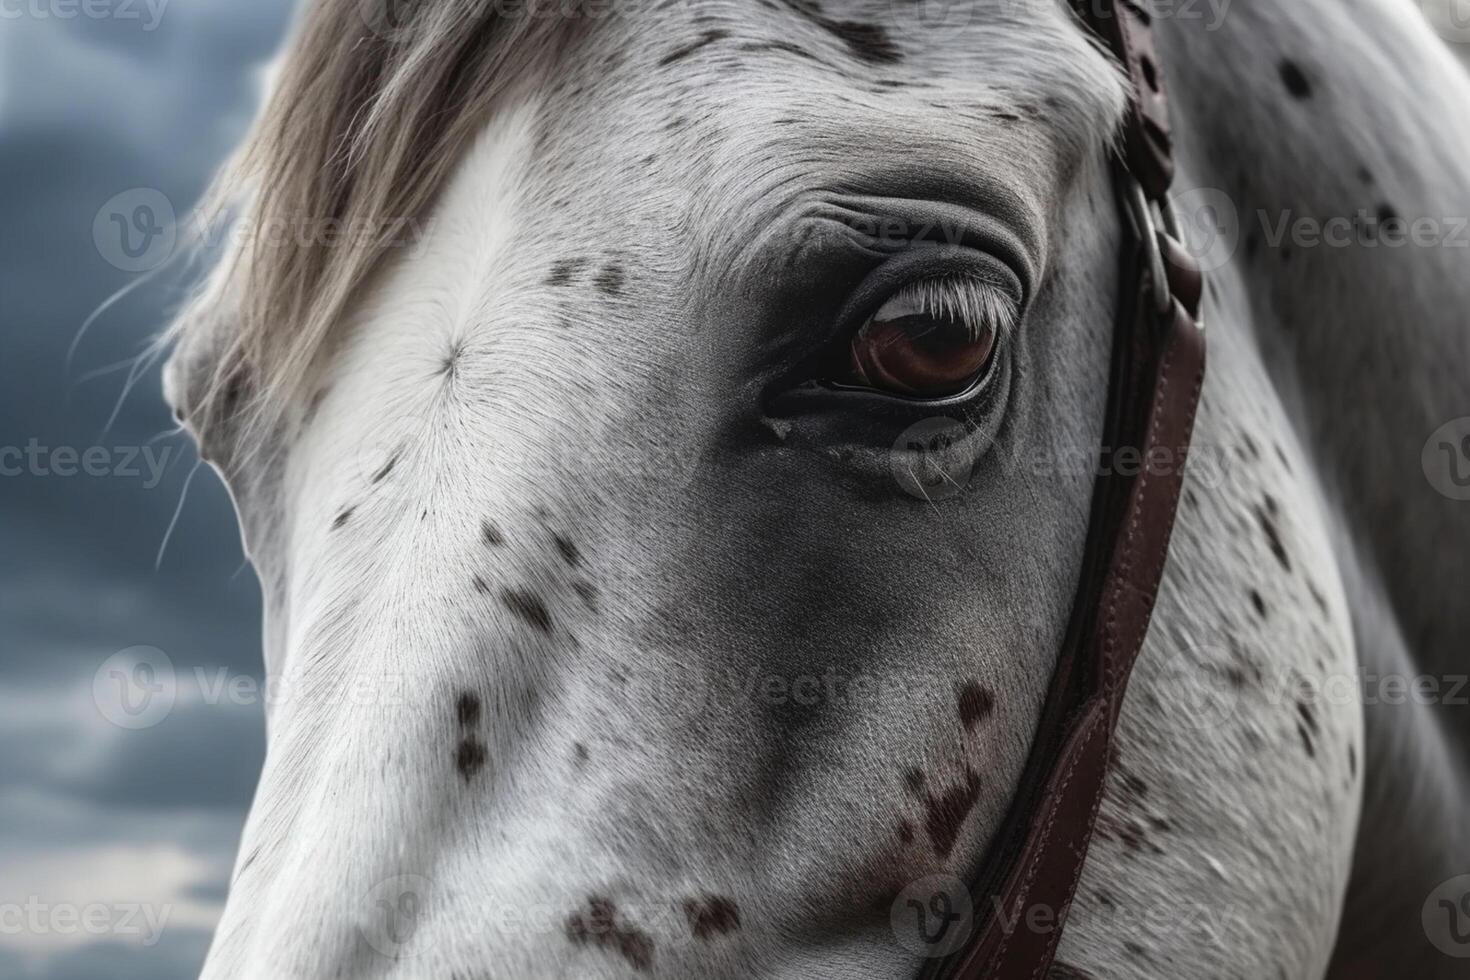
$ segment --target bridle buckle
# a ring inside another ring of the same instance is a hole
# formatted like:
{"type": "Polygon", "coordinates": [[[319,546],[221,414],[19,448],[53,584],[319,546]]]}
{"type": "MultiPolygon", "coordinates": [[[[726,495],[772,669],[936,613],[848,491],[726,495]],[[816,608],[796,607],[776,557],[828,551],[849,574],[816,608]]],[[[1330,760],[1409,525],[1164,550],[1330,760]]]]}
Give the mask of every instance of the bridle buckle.
{"type": "Polygon", "coordinates": [[[1176,210],[1167,195],[1151,200],[1147,196],[1140,182],[1130,174],[1124,177],[1126,184],[1123,191],[1129,214],[1141,242],[1149,274],[1149,288],[1156,312],[1161,316],[1170,313],[1175,296],[1170,280],[1165,257],[1159,241],[1161,234],[1177,245],[1179,254],[1188,254],[1183,238],[1176,210]]]}

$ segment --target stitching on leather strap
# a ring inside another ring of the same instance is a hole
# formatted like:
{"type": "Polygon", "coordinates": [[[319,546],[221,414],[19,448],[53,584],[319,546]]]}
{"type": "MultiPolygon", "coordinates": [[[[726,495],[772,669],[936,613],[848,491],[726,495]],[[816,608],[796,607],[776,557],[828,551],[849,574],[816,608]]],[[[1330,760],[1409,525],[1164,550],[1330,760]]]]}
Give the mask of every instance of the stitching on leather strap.
{"type": "MultiPolygon", "coordinates": [[[[1058,798],[1064,798],[1066,789],[1070,784],[1077,767],[1083,759],[1089,757],[1087,749],[1099,733],[1108,729],[1106,705],[1099,705],[1094,710],[1099,712],[1094,718],[1091,729],[1068,765],[1061,785],[1058,790],[1058,798]]],[[[1059,808],[1053,807],[1044,830],[1041,841],[1042,847],[1049,840],[1059,808]]],[[[1085,861],[1078,861],[1067,891],[1069,895],[1075,894],[1075,887],[1081,872],[1081,868],[1085,861]]],[[[1094,816],[1102,794],[1100,789],[1089,812],[1094,816]]],[[[1063,923],[1058,923],[1055,940],[1046,941],[1054,950],[1063,923]]],[[[1050,957],[1043,957],[1032,976],[1032,980],[1038,975],[1043,966],[1050,957]]],[[[1028,877],[1028,881],[1035,873],[1034,868],[1028,877]]],[[[1088,826],[1093,826],[1090,820],[1088,826]]]]}
{"type": "MultiPolygon", "coordinates": [[[[1158,443],[1160,429],[1164,418],[1172,376],[1174,357],[1177,350],[1177,338],[1169,338],[1160,367],[1152,406],[1147,447],[1151,448],[1158,443]]],[[[1157,587],[1161,582],[1163,566],[1167,553],[1169,534],[1164,534],[1157,552],[1145,567],[1155,587],[1152,595],[1144,594],[1141,599],[1141,611],[1137,618],[1137,624],[1127,649],[1132,649],[1135,657],[1143,642],[1157,587]]],[[[1129,535],[1125,542],[1125,548],[1131,550],[1148,501],[1148,493],[1153,475],[1145,459],[1133,496],[1133,511],[1129,535]]],[[[1111,660],[1108,667],[1110,689],[1116,688],[1119,665],[1111,660]]]]}
{"type": "MultiPolygon", "coordinates": [[[[1062,781],[1049,801],[1051,805],[1047,820],[1037,841],[1034,853],[1043,855],[1050,839],[1059,808],[1055,802],[1064,799],[1079,762],[1087,754],[1084,750],[1096,735],[1099,728],[1100,716],[1095,716],[1091,729],[1067,766],[1062,781]]],[[[1028,862],[1029,866],[1017,894],[1023,905],[1030,894],[1040,861],[1034,860],[1028,862]]],[[[1015,929],[1005,933],[992,961],[998,963],[1004,962],[1004,954],[1014,934],[1015,929]]]]}

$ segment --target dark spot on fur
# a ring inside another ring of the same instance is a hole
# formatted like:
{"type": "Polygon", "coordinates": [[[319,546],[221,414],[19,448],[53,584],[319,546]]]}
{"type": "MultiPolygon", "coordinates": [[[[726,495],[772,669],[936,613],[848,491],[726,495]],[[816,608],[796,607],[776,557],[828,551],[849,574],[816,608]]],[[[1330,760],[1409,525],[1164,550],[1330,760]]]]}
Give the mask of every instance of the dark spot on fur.
{"type": "Polygon", "coordinates": [[[1249,595],[1251,603],[1257,615],[1261,618],[1266,618],[1267,612],[1264,600],[1259,591],[1251,588],[1249,595]]]}
{"type": "Polygon", "coordinates": [[[482,540],[487,544],[491,546],[502,546],[505,542],[504,536],[497,527],[487,520],[482,522],[481,529],[482,540]]]}
{"type": "Polygon", "coordinates": [[[1377,219],[1380,224],[1386,223],[1391,221],[1396,222],[1403,222],[1402,218],[1392,206],[1386,203],[1381,203],[1377,209],[1377,219]]]}
{"type": "Polygon", "coordinates": [[[822,26],[845,43],[853,56],[869,64],[892,64],[902,60],[902,53],[881,25],[852,21],[836,21],[823,18],[822,26]]]}
{"type": "Polygon", "coordinates": [[[1308,580],[1307,585],[1309,593],[1321,612],[1325,614],[1329,612],[1327,601],[1314,581],[1308,580]]]}
{"type": "Polygon", "coordinates": [[[1267,507],[1263,509],[1258,507],[1256,511],[1258,522],[1267,539],[1268,545],[1273,555],[1285,571],[1291,571],[1292,564],[1278,530],[1272,517],[1274,501],[1267,497],[1267,507]]]}
{"type": "Polygon", "coordinates": [[[473,586],[478,593],[483,594],[489,594],[490,588],[484,579],[477,574],[472,577],[473,586]]]}
{"type": "Polygon", "coordinates": [[[455,751],[454,759],[456,768],[464,780],[468,782],[484,765],[487,756],[485,745],[473,736],[466,736],[458,745],[455,751]]]}
{"type": "Polygon", "coordinates": [[[1302,721],[1314,736],[1320,733],[1320,726],[1313,706],[1305,701],[1298,700],[1296,706],[1297,713],[1302,721]]]}
{"type": "Polygon", "coordinates": [[[616,296],[621,294],[625,279],[625,275],[621,266],[615,263],[610,263],[603,268],[596,278],[595,283],[596,288],[607,295],[616,296]]]}
{"type": "Polygon", "coordinates": [[[455,707],[457,722],[463,727],[471,727],[477,725],[480,719],[482,707],[480,697],[473,692],[465,691],[458,696],[455,707]]]}
{"type": "Polygon", "coordinates": [[[579,765],[586,763],[590,757],[590,753],[585,744],[577,742],[573,744],[574,755],[576,760],[579,765]]]}
{"type": "MultiPolygon", "coordinates": [[[[1164,854],[1163,849],[1148,838],[1146,828],[1135,819],[1129,819],[1123,823],[1119,831],[1119,837],[1131,851],[1141,851],[1145,848],[1154,854],[1164,854]]],[[[1154,820],[1150,820],[1150,825],[1154,824],[1154,820]]]]}
{"type": "Polygon", "coordinates": [[[1110,892],[1103,890],[1099,890],[1096,896],[1099,903],[1106,907],[1110,908],[1115,907],[1115,901],[1110,892]]]}
{"type": "Polygon", "coordinates": [[[530,591],[507,589],[501,591],[501,600],[515,615],[529,625],[541,632],[548,633],[552,631],[552,622],[550,614],[541,598],[530,591]]]}
{"type": "Polygon", "coordinates": [[[554,540],[559,552],[568,565],[575,566],[580,563],[580,554],[576,545],[569,539],[561,535],[555,535],[554,540]]]}
{"type": "Polygon", "coordinates": [[[683,909],[692,934],[695,938],[704,940],[738,930],[741,924],[738,906],[728,897],[708,895],[697,899],[685,899],[683,909]]]}
{"type": "Polygon", "coordinates": [[[1283,60],[1279,66],[1279,73],[1282,81],[1288,91],[1294,98],[1301,99],[1309,98],[1312,93],[1311,86],[1302,70],[1293,62],[1289,60],[1283,60]]]}
{"type": "Polygon", "coordinates": [[[949,788],[937,795],[926,793],[925,800],[926,812],[925,827],[937,855],[944,858],[951,852],[964,822],[978,799],[981,784],[980,777],[972,770],[967,770],[964,781],[949,788]]]}
{"type": "Polygon", "coordinates": [[[573,589],[589,611],[595,612],[597,608],[597,588],[591,582],[579,581],[573,584],[573,589]]]}
{"type": "Polygon", "coordinates": [[[964,684],[958,695],[958,715],[966,731],[972,731],[976,725],[990,717],[994,708],[994,698],[990,690],[972,680],[964,684]]]}
{"type": "Polygon", "coordinates": [[[1356,172],[1358,179],[1365,184],[1371,184],[1375,181],[1373,175],[1366,165],[1360,165],[1356,172]]]}
{"type": "Polygon", "coordinates": [[[562,259],[553,263],[550,271],[545,281],[547,285],[558,287],[570,285],[575,276],[586,264],[587,260],[583,258],[562,259]]]}
{"type": "Polygon", "coordinates": [[[371,478],[371,483],[376,484],[380,482],[392,471],[398,460],[400,453],[396,451],[387,461],[371,478]]]}
{"type": "Polygon", "coordinates": [[[813,0],[785,0],[787,6],[794,11],[843,42],[852,56],[868,64],[891,64],[902,60],[902,52],[881,26],[854,21],[841,21],[833,19],[823,14],[818,3],[813,0]]]}
{"type": "Polygon", "coordinates": [[[907,771],[904,778],[907,790],[916,797],[922,793],[926,782],[926,778],[923,772],[916,767],[907,771]]]}
{"type": "Polygon", "coordinates": [[[1350,776],[1355,778],[1357,773],[1357,756],[1355,746],[1349,744],[1347,748],[1347,757],[1350,776]]]}
{"type": "Polygon", "coordinates": [[[700,38],[668,53],[658,61],[658,67],[664,67],[686,58],[705,47],[711,44],[729,37],[729,33],[724,30],[715,29],[705,31],[700,38]]]}
{"type": "Polygon", "coordinates": [[[900,841],[905,844],[909,844],[913,842],[915,833],[913,824],[907,819],[901,819],[899,823],[898,832],[898,836],[900,841]]]}
{"type": "Polygon", "coordinates": [[[1302,723],[1298,721],[1296,728],[1305,750],[1309,756],[1315,757],[1316,753],[1312,735],[1302,723]]]}
{"type": "Polygon", "coordinates": [[[1132,941],[1125,941],[1123,948],[1127,954],[1135,958],[1142,958],[1145,953],[1144,947],[1137,943],[1132,941]]]}
{"type": "Polygon", "coordinates": [[[652,968],[655,948],[653,938],[646,933],[621,921],[614,903],[606,897],[593,896],[588,899],[588,909],[573,914],[566,920],[565,929],[570,941],[578,945],[588,945],[621,955],[636,971],[645,972],[652,968]]]}
{"type": "Polygon", "coordinates": [[[349,506],[340,511],[334,519],[331,526],[332,531],[338,529],[344,526],[350,519],[354,511],[354,507],[349,506]]]}

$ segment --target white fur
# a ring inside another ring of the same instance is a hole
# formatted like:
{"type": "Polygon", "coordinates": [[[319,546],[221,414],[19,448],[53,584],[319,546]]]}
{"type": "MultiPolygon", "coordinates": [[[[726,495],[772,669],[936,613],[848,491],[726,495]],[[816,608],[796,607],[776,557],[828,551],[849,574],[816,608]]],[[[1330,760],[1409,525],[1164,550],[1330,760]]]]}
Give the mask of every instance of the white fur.
{"type": "MultiPolygon", "coordinates": [[[[889,907],[905,884],[932,874],[971,875],[1011,800],[1072,599],[1092,476],[1052,464],[1091,449],[1101,414],[1120,237],[1104,152],[1124,96],[1118,78],[1060,7],[977,4],[964,23],[929,27],[885,3],[830,3],[819,16],[705,3],[599,21],[503,101],[422,223],[419,245],[394,253],[357,302],[318,399],[268,462],[233,454],[227,425],[204,441],[231,485],[268,604],[266,664],[288,693],[270,717],[271,748],[205,977],[908,977],[922,964],[890,928],[889,907]],[[967,426],[965,493],[920,501],[894,487],[904,435],[852,404],[825,414],[766,401],[776,373],[845,301],[853,219],[932,200],[980,199],[1015,232],[1032,295],[984,401],[945,413],[967,426]],[[880,24],[902,58],[861,57],[832,22],[880,24]],[[991,691],[993,712],[966,728],[955,705],[968,683],[991,691]],[[947,841],[934,797],[963,790],[978,785],[947,841]],[[618,912],[599,932],[585,917],[605,898],[618,912]],[[944,179],[940,190],[912,191],[914,173],[944,179]],[[410,928],[383,941],[393,909],[410,928]]],[[[1128,697],[1109,794],[1059,959],[1086,977],[1182,980],[1327,977],[1340,926],[1354,960],[1413,963],[1416,977],[1451,977],[1455,963],[1425,948],[1415,904],[1469,852],[1450,821],[1464,791],[1444,743],[1470,732],[1459,715],[1370,711],[1353,698],[1302,704],[1299,688],[1384,662],[1446,672],[1470,532],[1415,473],[1372,469],[1466,405],[1463,373],[1434,373],[1433,362],[1465,352],[1463,260],[1447,253],[1249,252],[1243,240],[1206,298],[1211,364],[1196,440],[1211,468],[1192,470],[1155,621],[1128,697]],[[1419,839],[1396,839],[1396,875],[1369,848],[1401,779],[1430,813],[1419,839]],[[1395,591],[1407,539],[1443,573],[1395,591]],[[1370,936],[1359,920],[1367,887],[1394,915],[1370,936]],[[1404,635],[1440,636],[1414,651],[1404,635]]],[[[1466,79],[1424,26],[1385,1],[1284,7],[1238,0],[1215,34],[1182,19],[1158,27],[1178,122],[1181,191],[1219,188],[1252,225],[1257,208],[1329,212],[1388,197],[1403,213],[1465,213],[1466,79]],[[1285,92],[1279,60],[1290,57],[1313,84],[1306,100],[1285,92]],[[1379,61],[1411,78],[1388,88],[1379,61]]],[[[229,333],[227,310],[187,331],[168,373],[169,399],[187,408],[229,333]]]]}

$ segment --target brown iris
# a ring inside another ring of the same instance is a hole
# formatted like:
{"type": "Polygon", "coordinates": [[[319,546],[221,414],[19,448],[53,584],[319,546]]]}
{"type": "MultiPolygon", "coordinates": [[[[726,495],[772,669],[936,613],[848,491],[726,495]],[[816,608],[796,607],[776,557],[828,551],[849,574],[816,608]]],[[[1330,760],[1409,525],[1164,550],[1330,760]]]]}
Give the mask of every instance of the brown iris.
{"type": "Polygon", "coordinates": [[[850,349],[850,365],[857,382],[867,387],[917,397],[941,397],[961,393],[976,381],[989,362],[996,340],[995,326],[989,323],[968,324],[942,315],[919,312],[883,319],[891,304],[885,305],[853,338],[850,349]]]}

